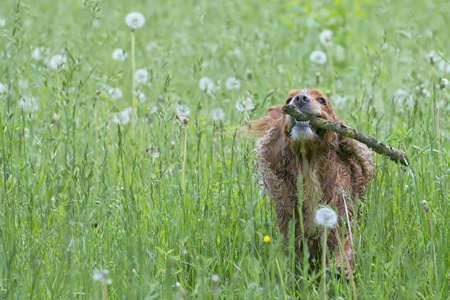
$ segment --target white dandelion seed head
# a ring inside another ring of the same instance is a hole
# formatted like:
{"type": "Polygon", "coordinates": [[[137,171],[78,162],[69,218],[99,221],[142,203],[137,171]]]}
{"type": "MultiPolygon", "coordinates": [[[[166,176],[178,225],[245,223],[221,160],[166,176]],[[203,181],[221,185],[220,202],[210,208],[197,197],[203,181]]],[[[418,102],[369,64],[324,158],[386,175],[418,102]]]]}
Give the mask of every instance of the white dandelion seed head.
{"type": "Polygon", "coordinates": [[[327,30],[322,31],[319,36],[319,39],[321,43],[325,46],[330,46],[332,43],[332,39],[333,33],[332,31],[327,29],[327,30]]]}
{"type": "Polygon", "coordinates": [[[43,59],[44,51],[45,53],[45,48],[43,47],[38,47],[34,49],[32,53],[32,58],[36,60],[41,60],[43,59]]]}
{"type": "Polygon", "coordinates": [[[420,89],[420,93],[421,95],[426,97],[429,98],[431,97],[431,93],[426,89],[422,89],[421,91],[420,89]]]}
{"type": "Polygon", "coordinates": [[[155,42],[151,42],[146,46],[146,50],[150,52],[151,51],[155,50],[159,47],[158,46],[155,42]]]}
{"type": "Polygon", "coordinates": [[[441,60],[441,58],[434,50],[430,50],[432,51],[428,54],[428,58],[432,60],[433,62],[437,62],[441,60]]]}
{"type": "Polygon", "coordinates": [[[28,87],[28,81],[25,79],[20,79],[18,82],[18,86],[20,90],[27,89],[28,87]]]}
{"type": "Polygon", "coordinates": [[[136,83],[146,83],[148,79],[148,71],[145,69],[139,69],[137,70],[136,71],[134,77],[136,81],[136,83]]]}
{"type": "Polygon", "coordinates": [[[112,57],[114,60],[121,61],[125,60],[128,56],[127,53],[125,53],[123,49],[119,48],[114,50],[113,49],[112,57]]]}
{"type": "Polygon", "coordinates": [[[137,12],[132,12],[127,15],[125,19],[126,24],[133,30],[142,27],[145,23],[145,18],[141,13],[137,12]]]}
{"type": "Polygon", "coordinates": [[[220,277],[216,274],[214,274],[213,276],[212,274],[211,280],[214,282],[218,283],[220,281],[220,277]]]}
{"type": "Polygon", "coordinates": [[[2,83],[0,83],[0,94],[3,94],[7,92],[7,90],[6,86],[2,83]]]}
{"type": "Polygon", "coordinates": [[[220,121],[224,119],[225,117],[225,113],[222,108],[216,108],[211,111],[212,120],[213,119],[215,121],[220,121]]]}
{"type": "Polygon", "coordinates": [[[49,62],[49,67],[53,69],[63,68],[67,60],[65,56],[59,54],[57,55],[52,56],[49,62]]]}
{"type": "Polygon", "coordinates": [[[405,90],[401,89],[398,89],[394,94],[395,99],[398,101],[402,100],[408,96],[408,94],[405,90]]]}
{"type": "Polygon", "coordinates": [[[146,96],[143,92],[139,91],[136,91],[135,94],[138,100],[142,102],[146,100],[146,96]]]}
{"type": "Polygon", "coordinates": [[[319,225],[330,227],[334,227],[338,220],[338,217],[335,211],[327,207],[323,207],[316,210],[315,218],[315,222],[319,225]]]}
{"type": "Polygon", "coordinates": [[[28,113],[29,112],[34,112],[39,110],[39,105],[35,98],[34,97],[32,98],[28,96],[25,96],[20,99],[17,104],[19,108],[22,108],[24,112],[28,113]]]}
{"type": "Polygon", "coordinates": [[[334,47],[336,55],[336,59],[339,61],[344,61],[345,59],[345,51],[344,47],[343,47],[340,45],[335,45],[334,47]]]}
{"type": "Polygon", "coordinates": [[[230,54],[235,56],[237,57],[241,57],[242,53],[242,52],[240,48],[236,48],[230,52],[230,54]]]}
{"type": "Polygon", "coordinates": [[[236,109],[241,112],[248,111],[248,110],[252,110],[254,107],[253,103],[251,98],[247,97],[248,98],[238,100],[236,103],[236,109]]]}
{"type": "Polygon", "coordinates": [[[113,98],[115,99],[119,99],[122,98],[123,94],[120,88],[109,88],[108,91],[109,95],[113,98]]]}
{"type": "Polygon", "coordinates": [[[151,113],[153,114],[154,113],[158,112],[158,107],[153,105],[149,105],[148,107],[147,105],[147,110],[151,113]]]}
{"type": "Polygon", "coordinates": [[[439,70],[445,73],[450,73],[450,65],[447,61],[443,60],[441,60],[437,65],[439,70]]]}
{"type": "Polygon", "coordinates": [[[444,108],[446,103],[445,104],[445,100],[441,100],[436,102],[436,107],[440,109],[440,108],[444,108]]]}
{"type": "Polygon", "coordinates": [[[226,83],[225,84],[228,90],[236,90],[240,89],[240,80],[234,77],[229,77],[226,81],[226,83]]]}
{"type": "Polygon", "coordinates": [[[130,122],[131,116],[132,109],[133,108],[129,107],[120,112],[113,117],[113,122],[119,124],[126,124],[130,122]]]}
{"type": "Polygon", "coordinates": [[[403,107],[413,107],[414,101],[413,97],[406,91],[402,89],[399,89],[395,91],[394,96],[394,102],[398,103],[399,104],[403,107]]]}
{"type": "Polygon", "coordinates": [[[202,77],[199,81],[199,88],[203,91],[207,93],[211,93],[213,91],[214,87],[214,82],[211,78],[207,77],[202,77]]]}
{"type": "Polygon", "coordinates": [[[189,107],[185,105],[178,104],[175,109],[176,115],[183,117],[187,116],[189,115],[191,111],[189,107]]]}
{"type": "Polygon", "coordinates": [[[334,95],[331,99],[333,103],[333,105],[337,105],[340,106],[345,104],[349,98],[350,97],[346,96],[334,95]]]}
{"type": "Polygon", "coordinates": [[[109,271],[105,269],[100,270],[102,271],[96,270],[94,271],[93,278],[94,281],[98,281],[104,284],[110,285],[111,283],[112,285],[112,279],[109,278],[109,271]]]}
{"type": "Polygon", "coordinates": [[[101,27],[101,23],[100,20],[96,19],[92,21],[92,27],[95,28],[99,28],[101,27]]]}
{"type": "MultiPolygon", "coordinates": [[[[440,88],[443,89],[447,86],[449,85],[449,80],[445,78],[442,78],[440,85],[440,88]]],[[[0,94],[1,92],[1,87],[0,89],[0,94]]]]}
{"type": "Polygon", "coordinates": [[[310,55],[310,59],[313,63],[318,64],[322,64],[326,63],[327,59],[327,56],[323,51],[319,50],[314,50],[310,55]]]}

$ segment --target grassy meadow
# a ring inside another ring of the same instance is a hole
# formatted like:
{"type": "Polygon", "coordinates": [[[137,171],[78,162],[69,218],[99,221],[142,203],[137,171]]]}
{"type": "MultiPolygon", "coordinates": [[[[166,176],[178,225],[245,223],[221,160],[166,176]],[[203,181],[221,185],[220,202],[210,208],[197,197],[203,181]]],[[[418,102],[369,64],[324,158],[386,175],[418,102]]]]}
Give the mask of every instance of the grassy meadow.
{"type": "Polygon", "coordinates": [[[278,230],[272,204],[259,187],[254,164],[256,139],[235,135],[238,125],[263,116],[267,107],[282,103],[291,88],[320,88],[330,97],[338,116],[354,128],[374,136],[407,153],[412,166],[403,169],[382,156],[376,155],[377,172],[369,187],[365,203],[357,203],[361,221],[354,233],[356,250],[353,276],[356,289],[344,279],[328,275],[327,299],[448,299],[450,295],[450,140],[450,86],[440,89],[441,78],[450,78],[450,1],[365,0],[271,1],[183,1],[105,0],[61,1],[3,0],[0,6],[0,299],[325,299],[320,270],[309,264],[296,265],[292,243],[286,243],[278,230]],[[132,32],[124,20],[129,12],[138,12],[145,16],[145,24],[132,32]],[[309,57],[314,50],[322,50],[328,59],[322,64],[309,57]],[[318,36],[325,30],[333,31],[331,40],[323,44],[318,36]],[[175,118],[175,113],[190,119],[186,125],[175,118]]]}

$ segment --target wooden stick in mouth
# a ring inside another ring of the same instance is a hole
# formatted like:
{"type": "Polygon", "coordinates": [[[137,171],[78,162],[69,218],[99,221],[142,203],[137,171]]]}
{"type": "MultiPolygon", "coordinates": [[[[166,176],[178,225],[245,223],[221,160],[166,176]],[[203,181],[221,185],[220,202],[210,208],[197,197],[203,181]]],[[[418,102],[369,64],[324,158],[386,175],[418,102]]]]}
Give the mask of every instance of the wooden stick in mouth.
{"type": "Polygon", "coordinates": [[[284,113],[289,115],[299,121],[304,121],[309,120],[310,124],[322,129],[333,131],[343,136],[354,139],[366,145],[379,154],[385,155],[394,162],[403,164],[405,167],[410,165],[405,153],[385,144],[373,137],[351,128],[346,125],[327,120],[308,113],[302,112],[292,105],[284,105],[282,109],[284,113]]]}

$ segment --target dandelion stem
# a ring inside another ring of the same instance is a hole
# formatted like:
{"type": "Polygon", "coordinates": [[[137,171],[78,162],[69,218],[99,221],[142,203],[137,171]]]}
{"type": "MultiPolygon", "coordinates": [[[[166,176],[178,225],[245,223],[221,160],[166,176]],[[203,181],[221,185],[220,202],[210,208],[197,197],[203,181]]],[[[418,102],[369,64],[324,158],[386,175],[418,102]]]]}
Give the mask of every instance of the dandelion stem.
{"type": "Polygon", "coordinates": [[[435,106],[437,110],[436,113],[436,121],[437,133],[438,151],[439,149],[438,153],[441,163],[442,161],[441,147],[440,134],[440,124],[439,126],[440,120],[440,106],[442,91],[442,89],[440,89],[439,92],[439,98],[437,103],[435,103],[435,106]]]}
{"type": "Polygon", "coordinates": [[[322,249],[323,253],[322,254],[323,272],[322,276],[323,284],[324,299],[327,300],[327,296],[326,279],[326,262],[327,244],[327,226],[323,226],[324,228],[323,245],[322,249]]]}
{"type": "Polygon", "coordinates": [[[187,124],[185,124],[184,127],[185,134],[184,135],[184,144],[183,155],[182,172],[182,178],[181,185],[183,190],[185,190],[185,168],[186,164],[187,146],[187,124]]]}
{"type": "Polygon", "coordinates": [[[349,217],[347,204],[346,197],[345,195],[342,197],[343,199],[345,209],[347,224],[349,232],[350,239],[352,247],[354,246],[353,241],[352,233],[351,229],[351,225],[349,217]]]}
{"type": "Polygon", "coordinates": [[[333,62],[330,54],[329,47],[326,47],[327,55],[329,59],[328,60],[330,72],[331,78],[332,89],[333,95],[336,95],[335,79],[334,68],[333,62]]]}
{"type": "Polygon", "coordinates": [[[430,209],[427,209],[426,211],[429,223],[432,240],[433,247],[434,265],[435,276],[436,284],[436,293],[438,293],[439,289],[438,277],[437,270],[436,254],[434,237],[433,232],[432,224],[431,219],[430,209]]]}
{"type": "Polygon", "coordinates": [[[131,31],[131,54],[132,74],[132,101],[131,105],[132,109],[130,118],[132,130],[132,136],[134,137],[134,124],[133,120],[135,112],[135,102],[136,94],[135,90],[136,88],[135,71],[136,67],[135,66],[135,31],[133,28],[131,31]]]}

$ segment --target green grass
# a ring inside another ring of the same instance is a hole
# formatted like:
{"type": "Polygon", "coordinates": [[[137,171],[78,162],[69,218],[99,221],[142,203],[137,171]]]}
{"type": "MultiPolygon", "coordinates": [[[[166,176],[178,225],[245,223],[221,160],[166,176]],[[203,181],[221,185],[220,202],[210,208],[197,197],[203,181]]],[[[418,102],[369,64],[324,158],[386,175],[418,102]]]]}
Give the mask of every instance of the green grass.
{"type": "MultiPolygon", "coordinates": [[[[349,124],[406,152],[412,165],[404,170],[382,156],[377,156],[377,173],[370,185],[366,201],[360,205],[360,229],[355,233],[356,247],[355,283],[358,299],[449,299],[450,238],[449,87],[439,91],[440,78],[450,76],[426,57],[433,48],[449,61],[449,1],[330,1],[131,1],[24,1],[3,0],[0,13],[6,24],[0,28],[0,82],[8,88],[0,97],[0,187],[0,299],[114,299],[193,298],[300,299],[324,297],[318,273],[295,265],[292,244],[286,244],[278,231],[272,205],[260,191],[254,168],[254,140],[232,134],[239,123],[262,116],[268,106],[282,103],[290,88],[316,87],[326,91],[331,98],[348,97],[345,103],[333,105],[338,115],[349,124]],[[150,81],[137,87],[147,98],[136,102],[136,123],[114,124],[113,116],[131,105],[131,33],[125,22],[126,13],[140,11],[147,18],[144,26],[136,31],[136,69],[147,68],[150,81]],[[186,185],[182,190],[182,182],[185,130],[174,117],[177,100],[191,108],[187,128],[186,185]],[[34,60],[31,54],[36,47],[46,47],[49,57],[64,52],[67,65],[54,71],[45,60],[34,60]],[[312,65],[308,55],[316,48],[327,52],[337,80],[333,83],[329,64],[312,65]],[[236,100],[251,97],[256,108],[243,114],[235,109],[236,100]],[[204,76],[214,79],[216,88],[211,95],[201,92],[198,82],[204,76]],[[323,29],[333,30],[333,44],[326,49],[317,38],[323,29]],[[38,108],[30,112],[18,105],[23,96],[35,97],[38,108]],[[96,270],[108,269],[112,282],[109,286],[93,279],[96,270]],[[219,106],[226,112],[223,122],[214,123],[210,112],[219,106]],[[114,48],[123,48],[129,55],[124,62],[112,60],[114,48]],[[234,76],[242,82],[239,90],[227,90],[225,81],[234,76]],[[121,88],[123,96],[113,100],[105,86],[121,88]],[[422,202],[429,202],[432,230],[422,202]],[[438,283],[436,287],[433,242],[435,246],[438,283]],[[394,97],[398,89],[405,90],[408,97],[394,97]],[[150,52],[146,49],[150,41],[157,45],[150,52]],[[416,87],[429,92],[428,96],[417,92],[416,87]],[[267,234],[271,243],[262,241],[267,234]]],[[[354,298],[350,283],[328,276],[328,297],[354,298]]]]}

